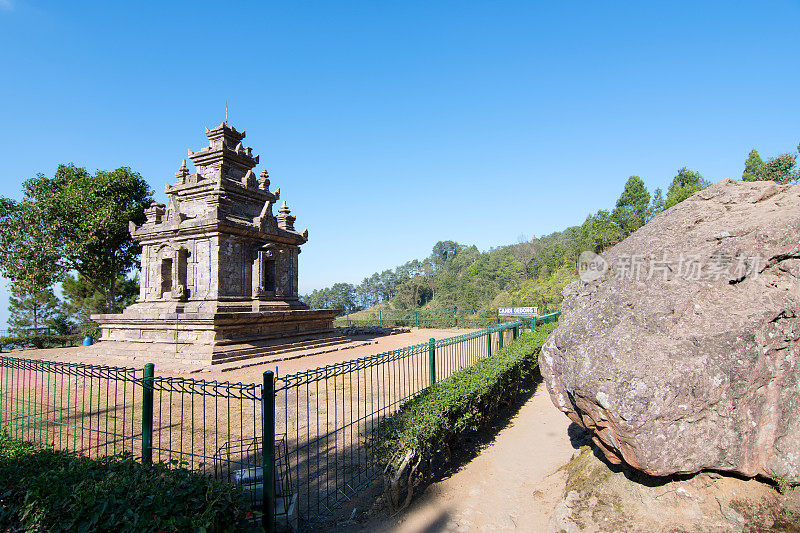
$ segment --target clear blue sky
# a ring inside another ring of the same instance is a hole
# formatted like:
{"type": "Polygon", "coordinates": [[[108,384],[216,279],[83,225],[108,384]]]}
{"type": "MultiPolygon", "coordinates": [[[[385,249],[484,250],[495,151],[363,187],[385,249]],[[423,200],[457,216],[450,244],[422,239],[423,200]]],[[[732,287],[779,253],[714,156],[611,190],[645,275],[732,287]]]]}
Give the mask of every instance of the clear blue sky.
{"type": "MultiPolygon", "coordinates": [[[[765,156],[793,150],[800,140],[799,2],[646,2],[376,1],[194,2],[75,2],[0,0],[0,106],[0,195],[19,197],[21,181],[40,172],[51,174],[62,161],[105,170],[127,165],[142,173],[163,200],[163,190],[189,149],[206,145],[202,127],[221,123],[227,98],[232,126],[247,130],[247,139],[297,218],[298,229],[310,228],[310,239],[301,256],[301,292],[341,281],[358,282],[367,274],[427,255],[436,240],[451,239],[483,249],[515,241],[519,234],[541,235],[583,222],[588,213],[612,206],[629,174],[640,175],[651,189],[666,186],[677,169],[686,164],[712,180],[740,176],[746,154],[755,146],[765,156]]],[[[0,306],[0,329],[8,317],[0,306]]]]}

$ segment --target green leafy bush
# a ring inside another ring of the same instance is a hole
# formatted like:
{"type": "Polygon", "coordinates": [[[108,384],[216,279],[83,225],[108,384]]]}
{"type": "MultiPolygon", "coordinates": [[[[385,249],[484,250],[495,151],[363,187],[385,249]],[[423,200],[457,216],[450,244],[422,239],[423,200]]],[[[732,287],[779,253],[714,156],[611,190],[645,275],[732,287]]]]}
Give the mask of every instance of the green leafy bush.
{"type": "Polygon", "coordinates": [[[0,350],[14,348],[33,348],[62,347],[76,345],[84,338],[79,334],[58,335],[52,334],[35,334],[37,335],[17,336],[8,336],[0,337],[0,350]]]}
{"type": "Polygon", "coordinates": [[[93,321],[89,321],[82,327],[82,333],[84,337],[91,337],[96,340],[100,338],[101,332],[99,325],[93,321]]]}
{"type": "Polygon", "coordinates": [[[418,461],[429,461],[438,450],[450,446],[453,440],[463,429],[476,428],[490,420],[502,406],[510,404],[518,393],[532,386],[534,372],[538,365],[538,354],[544,341],[557,325],[552,323],[540,327],[532,333],[526,333],[491,357],[487,357],[435,384],[404,404],[397,413],[385,420],[377,430],[373,444],[379,456],[387,465],[410,450],[418,461]]]}
{"type": "Polygon", "coordinates": [[[4,433],[0,438],[0,531],[234,531],[246,529],[247,508],[241,493],[236,487],[184,469],[164,464],[144,466],[127,456],[91,459],[12,439],[4,433]]]}

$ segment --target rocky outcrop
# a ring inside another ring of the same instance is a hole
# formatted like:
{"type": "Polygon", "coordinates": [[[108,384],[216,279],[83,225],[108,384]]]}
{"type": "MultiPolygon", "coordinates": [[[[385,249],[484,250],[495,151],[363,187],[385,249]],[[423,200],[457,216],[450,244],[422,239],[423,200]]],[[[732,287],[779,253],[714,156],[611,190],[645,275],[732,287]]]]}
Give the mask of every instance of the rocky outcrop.
{"type": "Polygon", "coordinates": [[[782,495],[771,486],[753,479],[749,480],[709,473],[669,478],[649,478],[641,473],[624,466],[610,467],[595,456],[588,445],[575,452],[575,457],[565,466],[566,482],[563,499],[556,508],[551,520],[550,531],[577,533],[585,531],[616,532],[622,531],[653,532],[677,531],[693,532],[800,531],[800,489],[789,489],[782,495]]]}
{"type": "Polygon", "coordinates": [[[338,334],[350,337],[359,336],[381,336],[392,335],[411,332],[411,328],[407,327],[391,327],[369,326],[360,326],[350,325],[352,326],[340,327],[336,327],[335,330],[338,334]]]}
{"type": "Polygon", "coordinates": [[[610,462],[623,462],[654,476],[696,472],[706,469],[800,480],[800,186],[780,186],[770,182],[747,183],[723,180],[663,213],[599,258],[592,259],[581,280],[566,287],[559,328],[547,341],[540,354],[540,367],[555,405],[591,434],[610,462]]]}

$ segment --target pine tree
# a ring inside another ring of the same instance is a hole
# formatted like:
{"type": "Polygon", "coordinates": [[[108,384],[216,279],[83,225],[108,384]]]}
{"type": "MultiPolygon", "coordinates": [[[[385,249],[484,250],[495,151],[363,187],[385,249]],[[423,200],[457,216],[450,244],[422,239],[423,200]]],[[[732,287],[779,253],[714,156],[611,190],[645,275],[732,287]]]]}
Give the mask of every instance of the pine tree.
{"type": "Polygon", "coordinates": [[[10,332],[16,335],[25,335],[32,327],[35,332],[38,328],[54,326],[59,314],[59,303],[51,287],[33,294],[13,289],[9,299],[9,309],[10,317],[8,321],[10,332]]]}
{"type": "Polygon", "coordinates": [[[647,219],[648,221],[660,213],[665,209],[665,202],[661,188],[656,188],[652,197],[647,219]]]}
{"type": "Polygon", "coordinates": [[[623,232],[623,236],[629,235],[639,228],[644,225],[647,219],[650,200],[650,195],[646,188],[642,179],[638,176],[630,176],[625,185],[623,192],[618,200],[611,216],[623,232]]]}
{"type": "Polygon", "coordinates": [[[682,167],[674,178],[669,187],[667,192],[667,196],[664,207],[667,209],[679,203],[693,195],[694,193],[704,189],[710,185],[708,181],[704,179],[700,173],[689,169],[686,167],[682,167]]]}
{"type": "MultiPolygon", "coordinates": [[[[773,181],[780,184],[786,184],[800,180],[800,169],[796,168],[797,153],[785,153],[768,159],[766,162],[762,160],[757,150],[753,149],[748,156],[742,176],[742,181],[773,181]]],[[[800,151],[800,145],[797,150],[800,151]]]]}
{"type": "Polygon", "coordinates": [[[752,149],[749,154],[745,163],[745,167],[742,176],[742,181],[757,181],[762,179],[761,176],[763,172],[764,162],[756,149],[752,149]]]}

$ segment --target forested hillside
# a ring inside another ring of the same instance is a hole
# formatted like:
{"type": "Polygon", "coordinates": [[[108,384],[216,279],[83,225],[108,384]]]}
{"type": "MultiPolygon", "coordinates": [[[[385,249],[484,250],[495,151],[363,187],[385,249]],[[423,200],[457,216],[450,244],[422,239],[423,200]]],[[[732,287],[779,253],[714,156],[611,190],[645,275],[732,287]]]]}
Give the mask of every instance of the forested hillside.
{"type": "MultiPolygon", "coordinates": [[[[611,209],[589,214],[583,224],[544,236],[528,238],[521,236],[516,244],[504,245],[482,252],[475,246],[449,241],[437,242],[428,257],[410,261],[393,269],[375,273],[357,285],[342,282],[303,296],[303,301],[312,307],[327,308],[340,308],[350,313],[376,306],[394,309],[481,309],[512,306],[538,306],[542,308],[553,308],[559,306],[563,287],[578,278],[577,261],[581,251],[590,250],[599,253],[622,240],[663,210],[677,204],[710,184],[700,173],[683,167],[676,173],[665,195],[658,188],[651,195],[640,176],[629,177],[617,202],[611,209]]],[[[769,180],[785,184],[797,181],[800,175],[796,166],[797,153],[782,154],[764,161],[754,148],[746,160],[742,179],[746,181],[769,180]]]]}

